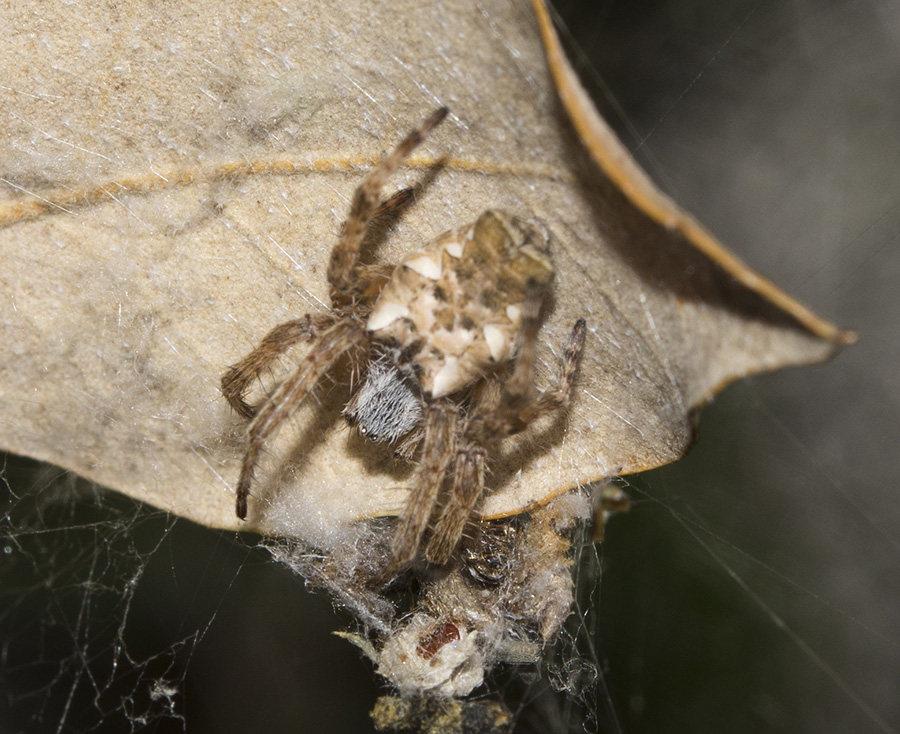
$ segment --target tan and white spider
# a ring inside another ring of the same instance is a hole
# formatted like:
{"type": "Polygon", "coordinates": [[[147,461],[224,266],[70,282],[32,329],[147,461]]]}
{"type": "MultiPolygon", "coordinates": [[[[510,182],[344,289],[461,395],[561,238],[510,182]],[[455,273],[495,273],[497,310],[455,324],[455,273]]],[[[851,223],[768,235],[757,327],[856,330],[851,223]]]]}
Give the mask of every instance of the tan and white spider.
{"type": "Polygon", "coordinates": [[[585,321],[575,323],[554,387],[537,395],[532,386],[535,347],[540,325],[539,314],[553,274],[547,229],[537,220],[523,220],[495,210],[486,211],[473,224],[447,232],[394,267],[360,265],[358,259],[369,225],[376,216],[410,198],[406,189],[382,202],[381,194],[385,181],[448,113],[444,107],[433,113],[366,176],[357,189],[327,269],[332,307],[329,313],[309,315],[276,326],[248,356],[227,370],[222,379],[222,393],[237,412],[251,420],[236,496],[236,515],[246,518],[252,477],[265,442],[292,416],[325,374],[346,357],[363,366],[360,383],[342,414],[368,439],[392,445],[395,453],[418,459],[409,494],[393,539],[391,557],[381,577],[386,579],[414,558],[433,519],[435,524],[425,547],[426,560],[441,565],[449,560],[482,493],[487,454],[501,439],[521,431],[537,418],[565,407],[584,339],[585,321]],[[313,343],[308,355],[256,410],[245,401],[245,391],[278,356],[303,340],[313,343]],[[444,481],[450,488],[441,503],[444,481]]]}

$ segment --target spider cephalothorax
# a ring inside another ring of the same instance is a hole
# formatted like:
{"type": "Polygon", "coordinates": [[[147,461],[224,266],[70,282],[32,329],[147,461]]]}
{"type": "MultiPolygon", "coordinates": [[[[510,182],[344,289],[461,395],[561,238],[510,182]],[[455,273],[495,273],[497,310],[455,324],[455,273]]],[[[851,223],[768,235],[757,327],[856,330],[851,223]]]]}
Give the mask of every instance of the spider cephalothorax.
{"type": "Polygon", "coordinates": [[[397,453],[418,458],[410,493],[397,528],[385,577],[414,558],[437,507],[445,479],[450,486],[425,550],[427,560],[444,564],[458,544],[466,523],[483,491],[486,454],[500,439],[522,430],[536,418],[565,407],[584,337],[584,320],[576,322],[554,387],[536,396],[532,386],[534,351],[540,325],[539,312],[553,275],[549,234],[541,223],[489,209],[470,225],[443,234],[422,250],[410,254],[385,277],[385,269],[362,266],[357,262],[367,227],[378,214],[408,197],[406,190],[382,202],[381,191],[386,179],[448,112],[440,108],[369,173],[357,189],[327,270],[333,311],[277,325],[250,354],[222,376],[222,392],[236,410],[252,421],[237,491],[236,510],[245,519],[252,475],[265,441],[290,417],[323,377],[346,355],[365,367],[360,384],[343,412],[346,419],[369,439],[390,444],[397,453]],[[250,383],[279,355],[302,340],[313,342],[308,358],[254,411],[243,396],[250,383]],[[503,370],[502,387],[495,376],[503,370]]]}

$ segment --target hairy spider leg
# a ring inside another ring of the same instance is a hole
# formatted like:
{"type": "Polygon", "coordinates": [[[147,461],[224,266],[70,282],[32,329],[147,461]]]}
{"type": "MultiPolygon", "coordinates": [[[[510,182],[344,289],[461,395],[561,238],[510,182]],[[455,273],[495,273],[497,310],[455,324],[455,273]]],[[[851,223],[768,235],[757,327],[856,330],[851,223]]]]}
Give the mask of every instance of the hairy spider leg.
{"type": "Polygon", "coordinates": [[[579,317],[574,326],[562,360],[561,367],[554,388],[545,391],[536,399],[519,411],[519,417],[526,425],[542,416],[560,409],[568,404],[571,388],[584,343],[586,327],[585,319],[579,317]]]}
{"type": "Polygon", "coordinates": [[[438,564],[445,564],[458,544],[473,509],[483,492],[486,445],[498,439],[522,430],[527,424],[516,412],[531,403],[535,346],[540,326],[540,309],[544,298],[546,285],[531,280],[527,285],[523,310],[523,322],[520,328],[519,347],[513,373],[509,380],[505,382],[499,405],[492,415],[486,412],[480,415],[475,407],[476,418],[464,430],[465,436],[458,450],[451,492],[425,550],[426,560],[438,564]]]}
{"type": "Polygon", "coordinates": [[[303,341],[314,341],[320,331],[332,322],[329,316],[312,316],[308,314],[301,318],[283,323],[277,326],[266,335],[257,347],[238,363],[228,368],[221,380],[221,391],[233,409],[245,418],[252,419],[257,412],[246,402],[245,395],[250,383],[257,379],[270,364],[288,349],[303,341]]]}
{"type": "Polygon", "coordinates": [[[508,435],[521,431],[528,424],[518,419],[518,410],[530,402],[534,392],[533,379],[536,346],[540,328],[540,312],[544,299],[545,289],[533,280],[527,283],[523,306],[518,348],[514,363],[512,375],[504,384],[496,415],[501,419],[516,424],[504,426],[502,435],[508,435]]]}
{"type": "Polygon", "coordinates": [[[414,191],[410,188],[405,188],[399,190],[389,197],[381,202],[377,209],[374,213],[372,219],[374,220],[384,216],[405,205],[414,197],[414,191]]]}
{"type": "Polygon", "coordinates": [[[458,448],[452,490],[438,522],[427,545],[425,555],[429,562],[440,565],[446,564],[462,536],[473,509],[483,491],[485,453],[484,449],[471,443],[458,448]]]}
{"type": "Polygon", "coordinates": [[[366,345],[368,341],[367,334],[362,326],[351,320],[341,320],[329,327],[317,340],[309,354],[293,373],[279,386],[258,412],[248,428],[248,443],[236,492],[236,515],[245,520],[247,513],[247,503],[254,470],[262,448],[265,443],[297,409],[322,376],[331,368],[340,357],[349,351],[366,345]]]}
{"type": "Polygon", "coordinates": [[[413,559],[418,549],[434,508],[451,459],[455,452],[455,443],[459,415],[457,407],[447,400],[440,400],[428,406],[425,416],[424,443],[421,459],[414,475],[411,491],[405,504],[392,540],[391,558],[375,581],[376,586],[384,584],[401,568],[413,559]]]}
{"type": "Polygon", "coordinates": [[[381,191],[388,178],[423,140],[428,133],[446,117],[449,112],[447,108],[440,108],[424,121],[420,128],[413,131],[366,176],[354,194],[347,218],[342,228],[339,240],[332,251],[327,273],[330,285],[332,303],[335,307],[350,306],[355,299],[355,293],[358,283],[357,262],[368,225],[379,212],[381,205],[381,191]]]}
{"type": "Polygon", "coordinates": [[[583,318],[576,321],[565,352],[555,387],[534,397],[533,382],[536,345],[540,327],[540,310],[543,300],[543,289],[536,282],[529,282],[523,307],[523,317],[517,354],[511,376],[504,384],[497,407],[489,413],[476,414],[469,422],[467,433],[468,437],[481,445],[521,432],[533,421],[545,414],[559,409],[567,403],[570,390],[584,342],[585,322],[583,318]]]}
{"type": "Polygon", "coordinates": [[[448,561],[463,534],[466,525],[483,491],[485,451],[482,446],[518,432],[541,416],[563,409],[568,402],[570,391],[585,338],[585,320],[580,318],[574,325],[554,387],[541,393],[536,399],[531,397],[534,356],[534,341],[536,337],[539,308],[534,307],[534,295],[526,301],[522,330],[522,343],[512,377],[506,384],[497,407],[490,412],[473,416],[465,433],[458,451],[456,469],[451,493],[426,548],[426,558],[432,563],[443,564],[448,561]]]}
{"type": "MultiPolygon", "coordinates": [[[[235,411],[245,418],[252,419],[257,411],[245,401],[245,395],[249,387],[273,361],[290,348],[303,341],[314,341],[319,332],[335,321],[331,315],[307,315],[279,325],[271,330],[254,350],[238,363],[229,367],[221,380],[221,392],[235,411]]],[[[373,214],[373,220],[390,213],[410,201],[413,195],[412,189],[403,188],[382,202],[373,214]]],[[[389,278],[390,269],[369,266],[362,274],[362,280],[371,281],[376,291],[389,278]]]]}

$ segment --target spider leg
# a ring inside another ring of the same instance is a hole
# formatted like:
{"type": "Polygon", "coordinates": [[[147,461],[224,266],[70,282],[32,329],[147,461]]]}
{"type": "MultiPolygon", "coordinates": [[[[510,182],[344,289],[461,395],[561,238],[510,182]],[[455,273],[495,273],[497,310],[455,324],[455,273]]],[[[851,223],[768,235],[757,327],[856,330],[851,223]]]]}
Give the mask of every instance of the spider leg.
{"type": "Polygon", "coordinates": [[[276,359],[287,350],[301,341],[313,341],[317,336],[317,326],[320,330],[327,322],[327,318],[319,316],[314,318],[308,314],[302,318],[286,322],[277,326],[266,335],[257,347],[238,363],[229,367],[221,380],[221,391],[234,410],[247,419],[252,419],[256,411],[245,400],[245,394],[250,384],[276,359]]]}
{"type": "Polygon", "coordinates": [[[477,412],[470,421],[467,435],[480,446],[519,432],[535,419],[561,408],[568,402],[569,394],[585,338],[585,320],[580,318],[574,325],[554,387],[535,397],[533,393],[533,377],[536,344],[540,326],[539,315],[543,295],[537,284],[529,283],[523,310],[523,320],[518,353],[510,378],[505,382],[500,395],[499,403],[493,411],[477,412]]]}
{"type": "Polygon", "coordinates": [[[415,192],[410,188],[405,188],[399,190],[388,198],[382,201],[374,213],[372,219],[377,219],[393,212],[397,209],[407,204],[412,198],[415,192]]]}
{"type": "Polygon", "coordinates": [[[263,445],[297,409],[324,373],[328,371],[343,354],[364,344],[367,338],[366,332],[355,323],[348,321],[339,321],[324,332],[319,338],[310,353],[291,376],[280,385],[255,416],[248,429],[248,445],[243,461],[236,493],[236,515],[245,520],[247,513],[247,502],[253,474],[263,445]]]}
{"type": "Polygon", "coordinates": [[[520,431],[532,421],[546,414],[558,410],[566,405],[584,340],[586,326],[584,319],[579,319],[573,328],[554,387],[533,398],[531,393],[536,327],[540,301],[532,296],[526,300],[523,328],[523,337],[518,359],[511,377],[506,383],[500,397],[500,402],[492,412],[483,404],[476,407],[475,414],[471,417],[458,451],[452,492],[443,510],[424,553],[429,562],[441,565],[447,562],[461,539],[467,522],[483,492],[484,484],[485,445],[520,431]]]}
{"type": "Polygon", "coordinates": [[[442,565],[448,561],[463,534],[466,524],[483,492],[484,480],[485,448],[500,439],[519,432],[537,418],[563,408],[567,403],[584,341],[586,325],[584,319],[579,319],[574,325],[554,387],[535,397],[532,389],[535,348],[539,327],[539,313],[543,293],[533,282],[528,288],[523,309],[523,322],[518,356],[511,375],[502,388],[498,403],[491,409],[494,401],[489,399],[477,404],[464,431],[458,451],[452,492],[443,509],[425,552],[428,562],[442,565]]]}
{"type": "Polygon", "coordinates": [[[392,540],[391,557],[387,565],[374,582],[379,585],[385,583],[399,569],[413,559],[419,547],[433,510],[449,464],[455,450],[456,429],[459,416],[456,407],[448,401],[440,401],[429,405],[425,417],[425,437],[421,461],[414,475],[412,489],[401,514],[399,523],[392,540]]]}
{"type": "MultiPolygon", "coordinates": [[[[337,307],[348,305],[353,302],[353,292],[357,284],[356,265],[367,227],[374,217],[382,212],[381,191],[387,179],[423,140],[428,133],[446,117],[449,109],[441,107],[422,123],[421,127],[413,131],[365,177],[354,193],[347,219],[344,224],[337,244],[332,251],[327,273],[331,289],[332,303],[337,307]]],[[[392,208],[400,203],[391,201],[401,194],[397,194],[386,202],[392,208]]]]}
{"type": "Polygon", "coordinates": [[[482,494],[484,483],[484,467],[485,453],[482,448],[470,443],[458,449],[452,492],[442,512],[436,527],[427,545],[425,554],[428,561],[435,564],[442,565],[446,563],[457,546],[476,503],[482,494]]]}
{"type": "Polygon", "coordinates": [[[518,353],[510,379],[506,381],[501,395],[500,412],[510,414],[530,400],[533,390],[533,377],[536,345],[540,327],[540,312],[545,290],[534,281],[528,281],[523,307],[523,318],[520,335],[518,353]]]}
{"type": "Polygon", "coordinates": [[[519,418],[526,425],[542,416],[563,408],[568,402],[571,388],[585,339],[586,323],[584,319],[580,318],[575,323],[561,363],[555,386],[545,391],[519,412],[519,418]]]}

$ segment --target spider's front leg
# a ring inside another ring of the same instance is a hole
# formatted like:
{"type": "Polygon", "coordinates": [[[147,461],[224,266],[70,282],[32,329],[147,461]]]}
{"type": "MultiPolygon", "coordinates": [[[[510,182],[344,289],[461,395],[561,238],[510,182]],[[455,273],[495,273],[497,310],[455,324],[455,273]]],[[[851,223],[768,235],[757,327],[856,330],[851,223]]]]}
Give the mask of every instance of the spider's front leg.
{"type": "Polygon", "coordinates": [[[337,322],[326,330],[316,341],[309,354],[292,375],[281,384],[262,406],[248,427],[248,445],[243,461],[236,493],[236,515],[245,520],[247,513],[247,503],[254,470],[264,444],[296,410],[325,373],[330,370],[340,357],[349,351],[361,348],[368,342],[367,332],[358,324],[349,320],[337,322]]]}
{"type": "MultiPolygon", "coordinates": [[[[327,273],[331,289],[332,304],[336,307],[351,306],[355,300],[359,274],[357,266],[360,250],[369,224],[382,210],[381,192],[388,178],[424,139],[427,134],[447,116],[448,108],[440,108],[424,121],[420,128],[413,131],[369,173],[355,191],[348,216],[342,228],[339,240],[332,251],[327,273]]],[[[396,206],[391,200],[400,194],[387,201],[385,205],[396,206]]]]}
{"type": "Polygon", "coordinates": [[[314,318],[308,314],[301,318],[278,325],[267,334],[256,348],[238,363],[228,368],[221,380],[221,390],[223,395],[235,411],[245,418],[252,419],[256,412],[245,400],[245,395],[248,388],[274,360],[290,348],[303,341],[312,341],[317,337],[317,333],[329,323],[329,319],[319,316],[314,318]]]}

